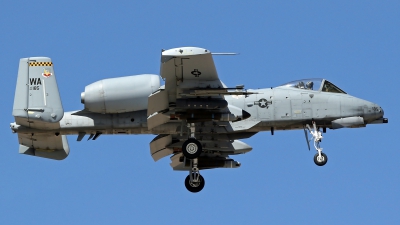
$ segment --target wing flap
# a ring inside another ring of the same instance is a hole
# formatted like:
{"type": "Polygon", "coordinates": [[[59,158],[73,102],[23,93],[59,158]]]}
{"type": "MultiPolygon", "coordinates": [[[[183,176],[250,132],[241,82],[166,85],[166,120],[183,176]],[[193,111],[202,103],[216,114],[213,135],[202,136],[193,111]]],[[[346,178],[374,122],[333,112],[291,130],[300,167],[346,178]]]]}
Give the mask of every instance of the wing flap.
{"type": "Polygon", "coordinates": [[[150,130],[155,127],[166,123],[171,119],[169,117],[161,113],[155,113],[147,118],[147,126],[149,130],[150,130]]]}
{"type": "Polygon", "coordinates": [[[162,89],[161,89],[155,93],[151,94],[148,98],[148,103],[147,116],[149,116],[157,112],[159,112],[168,109],[169,104],[168,97],[168,92],[162,89]]]}
{"type": "Polygon", "coordinates": [[[154,161],[158,161],[160,159],[173,153],[173,151],[171,148],[167,148],[167,144],[168,145],[172,143],[172,136],[170,135],[159,135],[153,139],[150,143],[150,152],[152,157],[154,161]]]}

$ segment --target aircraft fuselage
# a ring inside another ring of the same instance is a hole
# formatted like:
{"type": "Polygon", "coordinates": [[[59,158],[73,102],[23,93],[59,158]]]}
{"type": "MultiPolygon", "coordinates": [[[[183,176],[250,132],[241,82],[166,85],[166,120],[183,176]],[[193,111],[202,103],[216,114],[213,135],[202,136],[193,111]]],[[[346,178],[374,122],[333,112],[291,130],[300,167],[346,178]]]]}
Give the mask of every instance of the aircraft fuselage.
{"type": "MultiPolygon", "coordinates": [[[[364,123],[356,127],[362,127],[369,123],[375,121],[383,116],[383,110],[379,105],[352,96],[347,94],[337,93],[330,93],[281,87],[274,88],[248,90],[259,93],[246,96],[226,96],[225,98],[229,104],[243,109],[252,115],[245,121],[259,121],[259,123],[251,128],[242,132],[254,132],[276,130],[282,130],[303,129],[303,125],[312,120],[316,121],[319,127],[332,128],[331,121],[342,118],[353,117],[363,117],[364,123]]],[[[99,132],[103,134],[176,134],[180,133],[180,128],[181,123],[175,121],[164,124],[150,130],[147,129],[147,110],[143,110],[133,112],[113,114],[106,114],[78,111],[66,112],[60,122],[51,130],[37,130],[34,132],[52,132],[69,135],[74,134],[78,134],[83,132],[88,134],[99,132]]],[[[32,128],[24,127],[17,127],[13,130],[20,132],[29,133],[32,128]]]]}

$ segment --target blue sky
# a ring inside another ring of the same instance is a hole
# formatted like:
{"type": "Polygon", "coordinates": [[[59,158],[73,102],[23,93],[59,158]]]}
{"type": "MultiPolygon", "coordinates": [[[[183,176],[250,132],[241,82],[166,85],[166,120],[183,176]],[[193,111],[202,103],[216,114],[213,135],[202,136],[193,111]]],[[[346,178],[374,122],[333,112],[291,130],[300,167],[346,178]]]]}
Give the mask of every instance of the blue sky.
{"type": "Polygon", "coordinates": [[[399,132],[398,103],[400,75],[400,3],[396,1],[150,1],[141,4],[129,1],[5,1],[0,8],[0,57],[2,64],[1,113],[2,155],[0,159],[0,224],[7,224],[267,224],[399,224],[400,220],[400,155],[397,140],[399,132]],[[10,132],[9,123],[15,121],[11,114],[19,58],[33,56],[47,56],[53,59],[64,110],[81,110],[80,94],[88,84],[105,78],[148,73],[159,74],[160,50],[183,46],[198,46],[217,52],[239,52],[239,56],[224,56],[214,57],[220,78],[229,86],[244,84],[248,89],[276,86],[292,80],[311,77],[325,77],[351,95],[372,101],[382,106],[390,123],[385,125],[372,125],[359,129],[327,130],[322,145],[330,160],[324,168],[315,166],[312,159],[315,152],[307,150],[303,131],[276,132],[274,136],[265,131],[243,141],[253,146],[253,151],[233,158],[243,163],[240,169],[220,169],[204,171],[206,186],[202,192],[196,194],[188,193],[183,184],[186,173],[172,171],[167,157],[154,164],[149,152],[149,144],[154,135],[102,136],[95,141],[76,142],[76,136],[68,136],[71,153],[65,161],[54,161],[18,154],[18,136],[10,132]]]}

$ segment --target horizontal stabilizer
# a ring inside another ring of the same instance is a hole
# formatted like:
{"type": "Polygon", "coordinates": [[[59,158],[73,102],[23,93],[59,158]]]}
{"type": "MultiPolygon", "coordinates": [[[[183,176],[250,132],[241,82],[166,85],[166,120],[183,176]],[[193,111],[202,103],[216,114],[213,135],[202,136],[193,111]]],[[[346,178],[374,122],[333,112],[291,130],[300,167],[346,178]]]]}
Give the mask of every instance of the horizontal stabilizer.
{"type": "Polygon", "coordinates": [[[24,154],[40,157],[46,158],[50,159],[61,160],[65,159],[69,154],[69,147],[67,139],[65,135],[56,136],[53,134],[36,134],[32,135],[28,134],[23,134],[19,133],[18,136],[20,146],[19,149],[19,153],[24,154]]]}

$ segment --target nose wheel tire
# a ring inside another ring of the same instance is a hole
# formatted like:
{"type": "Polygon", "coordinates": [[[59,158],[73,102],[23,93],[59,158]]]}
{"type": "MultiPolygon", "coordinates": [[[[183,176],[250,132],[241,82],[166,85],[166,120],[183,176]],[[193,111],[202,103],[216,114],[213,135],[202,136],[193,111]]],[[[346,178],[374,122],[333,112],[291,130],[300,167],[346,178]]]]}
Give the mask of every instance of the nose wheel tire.
{"type": "Polygon", "coordinates": [[[318,166],[323,166],[327,163],[328,159],[327,155],[325,153],[321,153],[321,155],[320,157],[318,153],[316,153],[314,157],[314,163],[318,166]]]}
{"type": "Polygon", "coordinates": [[[190,175],[188,175],[185,180],[185,186],[189,192],[195,193],[199,192],[203,189],[205,185],[205,181],[203,177],[200,174],[199,177],[198,182],[190,182],[190,175]]]}
{"type": "Polygon", "coordinates": [[[182,152],[184,156],[188,159],[194,159],[199,157],[202,152],[202,146],[200,142],[193,138],[190,138],[183,143],[182,148],[182,152]]]}

